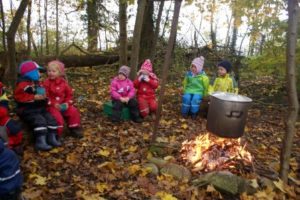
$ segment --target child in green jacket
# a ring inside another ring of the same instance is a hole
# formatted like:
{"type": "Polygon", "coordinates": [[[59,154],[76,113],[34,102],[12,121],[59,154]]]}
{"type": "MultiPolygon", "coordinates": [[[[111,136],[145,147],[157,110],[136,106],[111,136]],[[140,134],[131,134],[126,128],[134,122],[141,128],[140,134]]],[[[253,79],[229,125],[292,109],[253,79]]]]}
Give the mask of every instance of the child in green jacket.
{"type": "Polygon", "coordinates": [[[192,119],[195,119],[197,114],[199,111],[200,104],[202,100],[202,98],[208,94],[209,79],[203,70],[204,61],[204,57],[202,55],[201,57],[195,58],[192,62],[191,66],[191,70],[187,72],[183,81],[183,90],[182,105],[181,112],[183,117],[187,117],[189,113],[190,115],[191,113],[192,119]]]}

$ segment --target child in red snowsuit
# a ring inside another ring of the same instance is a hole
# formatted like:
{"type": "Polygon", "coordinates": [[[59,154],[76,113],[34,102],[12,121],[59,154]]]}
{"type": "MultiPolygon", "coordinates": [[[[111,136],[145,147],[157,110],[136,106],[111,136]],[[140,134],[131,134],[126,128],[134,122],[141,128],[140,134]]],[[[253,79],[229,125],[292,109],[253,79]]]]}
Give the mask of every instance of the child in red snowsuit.
{"type": "Polygon", "coordinates": [[[58,124],[58,135],[61,136],[63,131],[64,119],[66,119],[67,124],[72,136],[79,138],[83,137],[81,126],[80,114],[77,108],[73,107],[73,93],[72,89],[69,85],[65,78],[64,64],[57,60],[55,60],[48,63],[47,69],[47,73],[48,77],[44,82],[44,86],[46,90],[47,95],[49,99],[48,104],[48,110],[51,114],[56,120],[58,124]]]}
{"type": "Polygon", "coordinates": [[[0,133],[0,137],[6,142],[7,142],[8,147],[15,151],[18,154],[22,154],[22,144],[21,146],[22,139],[23,133],[22,135],[21,125],[16,121],[10,118],[8,110],[8,98],[7,98],[5,89],[3,84],[0,81],[0,126],[1,126],[5,127],[6,131],[5,130],[3,134],[0,133]]]}
{"type": "Polygon", "coordinates": [[[147,59],[148,60],[145,60],[141,67],[141,68],[138,73],[138,76],[136,80],[134,80],[134,86],[137,90],[137,98],[139,107],[140,115],[145,118],[148,114],[155,113],[157,109],[157,103],[155,94],[155,90],[156,90],[159,84],[159,82],[157,76],[153,73],[151,60],[147,59]]]}

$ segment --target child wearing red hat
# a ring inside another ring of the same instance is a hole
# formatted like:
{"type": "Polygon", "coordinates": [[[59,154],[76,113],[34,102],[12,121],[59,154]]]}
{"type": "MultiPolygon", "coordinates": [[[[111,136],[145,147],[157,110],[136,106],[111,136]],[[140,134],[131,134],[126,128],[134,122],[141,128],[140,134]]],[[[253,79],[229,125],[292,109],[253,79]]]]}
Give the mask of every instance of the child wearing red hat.
{"type": "Polygon", "coordinates": [[[68,83],[65,78],[65,69],[64,65],[61,61],[55,60],[48,63],[47,68],[47,72],[48,78],[44,82],[44,86],[46,89],[47,97],[49,98],[48,105],[48,110],[51,114],[56,120],[58,124],[58,135],[61,136],[63,131],[64,120],[66,120],[67,125],[71,133],[71,136],[78,138],[82,138],[83,136],[81,124],[80,114],[78,110],[73,104],[73,90],[68,83]]]}
{"type": "Polygon", "coordinates": [[[159,84],[159,82],[157,76],[153,73],[153,69],[151,61],[149,59],[145,60],[141,67],[141,68],[138,72],[138,76],[134,81],[134,86],[137,90],[137,98],[139,107],[140,115],[145,118],[148,114],[155,114],[155,113],[157,109],[157,103],[155,94],[155,90],[156,90],[159,84]]]}
{"type": "Polygon", "coordinates": [[[33,130],[35,138],[35,150],[47,151],[52,149],[52,147],[57,147],[62,145],[57,139],[57,125],[56,121],[52,116],[46,109],[47,103],[47,99],[45,89],[42,85],[39,80],[39,73],[38,69],[40,68],[36,62],[32,61],[26,61],[21,63],[19,67],[19,77],[17,81],[17,85],[14,91],[14,97],[17,103],[17,113],[21,119],[28,123],[33,130]]]}
{"type": "Polygon", "coordinates": [[[0,126],[6,127],[5,128],[5,132],[3,129],[3,131],[0,135],[0,136],[4,141],[10,149],[14,150],[17,154],[21,154],[23,153],[23,149],[21,144],[22,140],[22,135],[23,137],[21,126],[16,120],[10,118],[8,110],[9,110],[8,101],[8,97],[7,99],[5,88],[1,81],[0,83],[0,126]]]}

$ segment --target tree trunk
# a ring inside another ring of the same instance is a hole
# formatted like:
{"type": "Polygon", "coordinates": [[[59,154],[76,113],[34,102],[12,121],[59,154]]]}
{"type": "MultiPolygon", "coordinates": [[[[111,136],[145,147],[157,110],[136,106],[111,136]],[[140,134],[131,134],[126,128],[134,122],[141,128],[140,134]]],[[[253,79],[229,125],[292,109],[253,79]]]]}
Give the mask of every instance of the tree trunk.
{"type": "Polygon", "coordinates": [[[135,24],[133,37],[132,48],[130,63],[131,70],[130,74],[130,78],[133,79],[135,78],[137,70],[137,66],[139,61],[139,56],[140,42],[142,29],[143,19],[145,9],[146,5],[146,0],[139,0],[138,6],[136,19],[135,24]]]}
{"type": "Polygon", "coordinates": [[[149,50],[151,51],[150,56],[151,61],[152,59],[152,63],[154,63],[155,56],[156,52],[156,48],[159,35],[161,19],[164,6],[164,1],[161,1],[160,4],[158,14],[157,16],[155,30],[153,39],[152,48],[149,50]]]}
{"type": "Polygon", "coordinates": [[[44,3],[44,12],[45,28],[45,32],[46,48],[46,55],[49,55],[50,51],[49,53],[49,41],[48,26],[48,19],[47,15],[48,5],[48,0],[45,0],[44,3]]]}
{"type": "Polygon", "coordinates": [[[55,47],[56,45],[56,49],[55,54],[57,58],[59,54],[59,31],[58,16],[58,8],[59,0],[56,0],[56,43],[55,47]]]}
{"type": "Polygon", "coordinates": [[[266,36],[265,34],[260,35],[262,36],[261,39],[259,46],[259,52],[261,56],[263,52],[263,47],[265,42],[266,36]]]}
{"type": "Polygon", "coordinates": [[[214,12],[215,12],[214,10],[216,5],[215,0],[213,0],[211,6],[211,16],[210,21],[211,19],[210,28],[210,34],[212,46],[212,50],[213,49],[215,50],[217,45],[216,34],[216,29],[215,31],[213,26],[214,24],[214,12]]]}
{"type": "Polygon", "coordinates": [[[296,81],[296,68],[295,64],[297,40],[297,24],[299,12],[299,6],[297,0],[288,0],[288,16],[289,16],[288,20],[287,43],[287,48],[286,57],[287,61],[286,66],[286,73],[288,93],[289,109],[289,113],[286,122],[286,132],[283,141],[281,150],[280,163],[280,176],[283,181],[287,184],[288,178],[290,158],[293,144],[293,138],[296,130],[295,125],[298,115],[299,104],[297,96],[296,81]]]}
{"type": "Polygon", "coordinates": [[[2,32],[3,32],[2,37],[3,49],[5,53],[7,51],[6,40],[5,34],[6,30],[5,21],[5,17],[3,8],[3,4],[2,0],[0,2],[1,15],[2,27],[2,32]]]}
{"type": "Polygon", "coordinates": [[[31,36],[32,38],[31,31],[31,14],[32,2],[33,1],[29,0],[27,12],[27,27],[26,25],[27,31],[27,57],[30,57],[31,53],[31,36]]]}
{"type": "Polygon", "coordinates": [[[161,38],[164,38],[165,32],[169,19],[169,15],[171,8],[172,4],[172,0],[171,1],[170,6],[167,10],[165,22],[163,27],[162,32],[161,38]]]}
{"type": "Polygon", "coordinates": [[[97,13],[96,0],[88,0],[87,3],[87,8],[88,26],[88,51],[93,52],[97,51],[98,41],[97,43],[98,35],[98,29],[99,31],[98,24],[97,13]]]}
{"type": "Polygon", "coordinates": [[[119,0],[119,20],[120,38],[119,37],[120,44],[120,48],[119,52],[120,58],[119,64],[122,65],[127,65],[127,1],[125,0],[119,0]]]}
{"type": "Polygon", "coordinates": [[[40,36],[40,55],[43,55],[43,45],[44,41],[42,40],[44,40],[43,37],[43,28],[42,23],[41,8],[42,8],[41,4],[41,0],[39,0],[38,9],[39,20],[40,36]]]}
{"type": "Polygon", "coordinates": [[[165,88],[168,75],[169,66],[171,62],[171,57],[175,41],[177,30],[178,21],[180,10],[182,0],[175,0],[174,11],[172,22],[170,35],[168,43],[167,51],[164,59],[163,70],[161,82],[161,88],[159,96],[158,108],[156,114],[156,119],[154,123],[154,126],[152,138],[152,143],[156,140],[158,128],[162,110],[162,106],[164,97],[165,88]]]}
{"type": "Polygon", "coordinates": [[[16,12],[15,16],[14,16],[8,31],[7,34],[8,46],[9,66],[6,72],[6,76],[5,76],[7,84],[13,87],[15,86],[17,75],[16,57],[15,54],[16,54],[15,47],[15,37],[17,30],[25,11],[28,4],[29,0],[22,0],[20,3],[19,7],[16,12]]]}
{"type": "Polygon", "coordinates": [[[140,45],[143,48],[140,48],[139,59],[141,61],[146,60],[144,59],[150,58],[151,54],[151,49],[153,45],[154,35],[154,26],[153,15],[154,5],[153,1],[147,1],[144,14],[143,21],[140,45]]]}

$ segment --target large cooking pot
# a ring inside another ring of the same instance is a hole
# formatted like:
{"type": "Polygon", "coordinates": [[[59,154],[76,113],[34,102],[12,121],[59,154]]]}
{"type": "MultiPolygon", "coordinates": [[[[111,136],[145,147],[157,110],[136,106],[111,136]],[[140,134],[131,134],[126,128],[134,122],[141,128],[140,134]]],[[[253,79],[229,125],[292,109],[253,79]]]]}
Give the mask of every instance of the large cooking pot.
{"type": "Polygon", "coordinates": [[[221,137],[232,138],[237,138],[243,135],[246,122],[247,114],[252,99],[245,96],[222,92],[216,92],[211,95],[211,99],[208,112],[207,123],[207,129],[214,134],[221,137]]]}

